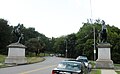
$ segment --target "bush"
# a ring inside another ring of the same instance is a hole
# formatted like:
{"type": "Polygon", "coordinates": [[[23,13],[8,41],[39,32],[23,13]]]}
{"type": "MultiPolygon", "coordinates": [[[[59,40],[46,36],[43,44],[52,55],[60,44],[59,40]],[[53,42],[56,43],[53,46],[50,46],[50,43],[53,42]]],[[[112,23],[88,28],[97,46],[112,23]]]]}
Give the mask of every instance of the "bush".
{"type": "Polygon", "coordinates": [[[112,55],[112,59],[114,63],[120,64],[120,54],[118,53],[113,53],[112,55]]]}

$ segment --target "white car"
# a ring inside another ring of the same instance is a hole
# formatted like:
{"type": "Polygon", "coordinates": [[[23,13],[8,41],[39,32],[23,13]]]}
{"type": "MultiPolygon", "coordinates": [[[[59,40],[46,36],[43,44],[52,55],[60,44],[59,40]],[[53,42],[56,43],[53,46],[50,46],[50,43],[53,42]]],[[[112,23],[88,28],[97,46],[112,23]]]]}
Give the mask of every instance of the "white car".
{"type": "Polygon", "coordinates": [[[85,66],[88,67],[88,60],[86,56],[79,56],[75,59],[81,62],[84,62],[85,66]]]}

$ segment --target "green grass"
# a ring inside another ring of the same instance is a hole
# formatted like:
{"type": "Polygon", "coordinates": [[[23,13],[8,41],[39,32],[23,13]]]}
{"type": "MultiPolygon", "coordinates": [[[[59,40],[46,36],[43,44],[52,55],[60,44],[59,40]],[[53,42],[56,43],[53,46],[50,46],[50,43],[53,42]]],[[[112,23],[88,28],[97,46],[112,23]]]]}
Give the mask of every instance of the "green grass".
{"type": "Polygon", "coordinates": [[[92,69],[90,73],[91,74],[101,74],[101,69],[95,69],[95,66],[96,62],[95,61],[91,61],[88,63],[92,65],[92,69]]]}
{"type": "Polygon", "coordinates": [[[43,54],[45,53],[41,53],[38,55],[42,57],[45,56],[49,56],[49,54],[47,53],[43,54]]]}
{"type": "Polygon", "coordinates": [[[91,61],[88,63],[92,65],[92,67],[93,69],[95,65],[95,61],[91,61]]]}
{"type": "MultiPolygon", "coordinates": [[[[37,55],[37,57],[41,57],[48,56],[50,55],[47,53],[39,53],[41,54],[37,55]]],[[[30,57],[36,57],[36,54],[34,53],[29,52],[29,54],[25,56],[30,57]]]]}
{"type": "Polygon", "coordinates": [[[120,71],[117,71],[118,70],[120,70],[120,64],[114,64],[114,66],[116,70],[116,73],[119,74],[120,74],[120,71]]]}
{"type": "Polygon", "coordinates": [[[115,71],[118,73],[116,74],[120,74],[120,71],[115,71]]]}
{"type": "Polygon", "coordinates": [[[44,58],[36,57],[27,57],[27,63],[29,64],[34,63],[41,62],[45,60],[44,58]]]}
{"type": "Polygon", "coordinates": [[[114,67],[117,73],[120,74],[120,64],[114,64],[114,67]]]}
{"type": "MultiPolygon", "coordinates": [[[[95,65],[95,62],[94,61],[90,61],[90,63],[92,66],[92,72],[91,70],[90,74],[101,74],[101,73],[100,69],[93,69],[95,65]]],[[[115,69],[117,69],[120,70],[120,64],[114,64],[115,69]]],[[[117,74],[120,74],[120,71],[118,71],[116,70],[117,74]]]]}
{"type": "Polygon", "coordinates": [[[120,67],[120,64],[114,64],[114,66],[120,67]]]}
{"type": "Polygon", "coordinates": [[[101,70],[99,69],[95,69],[91,71],[90,74],[101,74],[101,70]]]}
{"type": "MultiPolygon", "coordinates": [[[[44,61],[45,59],[41,57],[27,57],[27,64],[35,63],[44,61]]],[[[2,55],[0,55],[0,68],[7,67],[6,63],[5,65],[4,63],[6,56],[2,55]]]]}
{"type": "Polygon", "coordinates": [[[6,65],[4,63],[6,56],[4,55],[0,55],[0,68],[6,67],[6,65]]]}
{"type": "Polygon", "coordinates": [[[0,55],[0,63],[3,63],[5,59],[6,56],[2,55],[0,55]]]}

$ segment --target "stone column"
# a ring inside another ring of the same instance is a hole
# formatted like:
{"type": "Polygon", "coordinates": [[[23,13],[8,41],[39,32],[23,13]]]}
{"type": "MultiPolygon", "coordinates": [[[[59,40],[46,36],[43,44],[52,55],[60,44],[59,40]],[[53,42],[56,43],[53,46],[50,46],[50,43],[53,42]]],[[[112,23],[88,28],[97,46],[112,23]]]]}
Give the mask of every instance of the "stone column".
{"type": "Polygon", "coordinates": [[[110,68],[114,68],[113,61],[111,59],[111,52],[110,47],[112,46],[108,43],[100,43],[102,44],[98,44],[97,48],[98,46],[98,59],[96,61],[96,68],[105,68],[109,69],[110,68]]]}
{"type": "Polygon", "coordinates": [[[9,50],[8,51],[8,56],[5,60],[5,63],[8,64],[23,64],[27,63],[27,60],[25,56],[25,48],[27,47],[19,43],[13,43],[7,46],[9,50]]]}

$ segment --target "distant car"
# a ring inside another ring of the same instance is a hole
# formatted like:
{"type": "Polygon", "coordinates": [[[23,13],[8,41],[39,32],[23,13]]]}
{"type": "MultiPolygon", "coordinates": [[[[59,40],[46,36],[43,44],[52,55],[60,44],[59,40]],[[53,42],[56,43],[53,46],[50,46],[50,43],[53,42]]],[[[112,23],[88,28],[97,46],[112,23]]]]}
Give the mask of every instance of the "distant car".
{"type": "Polygon", "coordinates": [[[66,60],[61,62],[60,62],[57,67],[52,70],[52,74],[87,74],[88,72],[85,67],[83,63],[75,61],[73,61],[67,60],[69,61],[66,60]]]}
{"type": "Polygon", "coordinates": [[[55,54],[50,54],[51,57],[55,56],[53,55],[55,54]]]}
{"type": "Polygon", "coordinates": [[[56,57],[61,57],[61,54],[55,54],[56,57]]]}
{"type": "Polygon", "coordinates": [[[75,59],[81,62],[84,62],[86,67],[88,67],[89,62],[88,61],[87,57],[85,56],[79,56],[75,59]]]}

